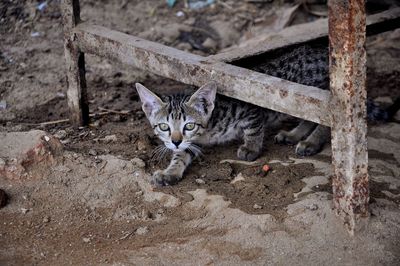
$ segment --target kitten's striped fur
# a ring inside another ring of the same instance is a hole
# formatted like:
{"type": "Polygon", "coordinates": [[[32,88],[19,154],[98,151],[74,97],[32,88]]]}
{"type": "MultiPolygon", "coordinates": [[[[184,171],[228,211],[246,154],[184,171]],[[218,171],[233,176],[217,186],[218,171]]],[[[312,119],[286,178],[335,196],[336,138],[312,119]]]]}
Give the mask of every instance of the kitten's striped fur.
{"type": "MultiPolygon", "coordinates": [[[[270,54],[270,58],[251,67],[253,70],[305,85],[317,87],[325,90],[329,89],[329,60],[327,47],[317,46],[312,47],[307,45],[297,47],[288,53],[276,53],[270,54]]],[[[318,125],[312,122],[306,121],[302,121],[297,127],[290,131],[281,131],[275,138],[275,142],[281,144],[296,145],[296,153],[302,156],[309,156],[317,153],[322,149],[323,145],[330,137],[330,130],[327,126],[318,125]]]]}
{"type": "MultiPolygon", "coordinates": [[[[264,58],[261,62],[248,66],[253,70],[305,85],[317,87],[325,90],[329,90],[329,52],[328,47],[317,45],[302,45],[291,49],[290,52],[283,50],[268,54],[268,58],[264,58]]],[[[330,139],[330,128],[307,121],[302,121],[297,127],[290,131],[281,131],[275,138],[276,143],[292,145],[296,145],[296,154],[303,156],[309,156],[318,153],[326,142],[330,139]]],[[[399,99],[397,99],[391,110],[387,111],[379,108],[371,99],[367,99],[367,111],[368,119],[373,121],[388,120],[399,108],[399,99]]]]}

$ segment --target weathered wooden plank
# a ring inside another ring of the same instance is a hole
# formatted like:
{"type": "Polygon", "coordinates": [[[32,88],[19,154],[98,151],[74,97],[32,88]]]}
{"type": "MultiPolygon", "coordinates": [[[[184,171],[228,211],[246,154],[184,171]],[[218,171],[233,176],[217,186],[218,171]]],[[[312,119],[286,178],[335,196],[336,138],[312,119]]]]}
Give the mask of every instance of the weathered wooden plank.
{"type": "Polygon", "coordinates": [[[98,26],[82,23],[75,28],[76,42],[83,52],[94,54],[114,60],[146,70],[162,76],[188,84],[200,86],[212,80],[216,81],[219,85],[219,93],[263,107],[322,124],[330,126],[329,113],[327,109],[330,93],[314,87],[306,86],[256,72],[221,62],[207,62],[204,57],[184,52],[170,47],[98,26]]]}
{"type": "Polygon", "coordinates": [[[365,8],[364,0],[331,0],[329,6],[329,30],[330,52],[330,84],[332,96],[331,102],[332,124],[332,160],[334,168],[333,186],[334,204],[337,213],[343,217],[346,225],[351,233],[360,228],[368,214],[369,189],[368,182],[368,169],[366,106],[366,60],[365,41],[366,37],[365,8]]]}
{"type": "Polygon", "coordinates": [[[67,95],[68,104],[70,112],[70,120],[74,125],[79,126],[87,124],[89,120],[89,112],[86,87],[85,72],[85,65],[84,54],[79,49],[79,48],[75,42],[75,38],[73,30],[80,21],[80,15],[79,0],[62,0],[61,7],[64,31],[64,49],[65,53],[67,84],[68,84],[67,95]]]}
{"type": "MultiPolygon", "coordinates": [[[[207,60],[212,61],[230,62],[244,58],[261,54],[279,48],[286,47],[297,44],[309,42],[314,40],[328,37],[328,19],[321,19],[314,22],[296,25],[286,28],[278,33],[261,36],[256,37],[240,44],[239,46],[235,46],[217,54],[213,55],[207,57],[207,60]]],[[[367,30],[368,35],[376,34],[382,32],[398,28],[400,27],[400,8],[394,8],[389,10],[369,16],[368,15],[367,22],[368,27],[367,30]]]]}

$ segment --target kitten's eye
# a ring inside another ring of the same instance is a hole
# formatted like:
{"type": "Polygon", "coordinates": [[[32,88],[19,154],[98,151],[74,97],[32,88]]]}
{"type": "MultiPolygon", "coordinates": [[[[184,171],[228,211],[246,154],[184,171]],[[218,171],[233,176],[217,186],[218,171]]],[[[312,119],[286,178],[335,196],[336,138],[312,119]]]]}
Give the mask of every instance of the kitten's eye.
{"type": "Polygon", "coordinates": [[[160,130],[164,131],[168,131],[169,129],[169,128],[168,124],[162,123],[161,123],[157,126],[159,126],[160,130]]]}
{"type": "Polygon", "coordinates": [[[185,129],[189,131],[193,130],[195,128],[195,124],[193,123],[188,123],[185,125],[185,129]]]}

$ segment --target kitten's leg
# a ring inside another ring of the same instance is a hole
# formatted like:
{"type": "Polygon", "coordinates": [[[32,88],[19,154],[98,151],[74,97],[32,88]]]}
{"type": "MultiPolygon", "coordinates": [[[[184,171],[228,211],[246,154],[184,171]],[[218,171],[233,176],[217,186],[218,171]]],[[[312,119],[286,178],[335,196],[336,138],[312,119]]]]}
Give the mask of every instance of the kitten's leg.
{"type": "Polygon", "coordinates": [[[305,156],[309,156],[313,155],[317,153],[321,150],[323,146],[330,138],[330,128],[325,126],[319,125],[318,125],[314,131],[308,136],[306,140],[299,142],[296,147],[296,152],[298,155],[305,156]]]}
{"type": "Polygon", "coordinates": [[[256,121],[246,127],[243,130],[243,134],[244,144],[240,146],[237,152],[238,158],[242,160],[253,161],[260,155],[262,148],[263,144],[264,132],[264,127],[263,123],[259,123],[256,121]]]}
{"type": "Polygon", "coordinates": [[[152,177],[152,183],[157,186],[164,186],[171,185],[175,184],[182,179],[185,170],[192,161],[192,154],[188,151],[179,151],[173,153],[172,159],[168,167],[164,170],[159,170],[154,173],[152,177]]]}
{"type": "Polygon", "coordinates": [[[275,143],[292,145],[296,144],[306,137],[316,128],[317,124],[316,124],[312,122],[303,120],[304,121],[301,121],[299,125],[290,131],[286,131],[282,130],[274,137],[275,143]]]}

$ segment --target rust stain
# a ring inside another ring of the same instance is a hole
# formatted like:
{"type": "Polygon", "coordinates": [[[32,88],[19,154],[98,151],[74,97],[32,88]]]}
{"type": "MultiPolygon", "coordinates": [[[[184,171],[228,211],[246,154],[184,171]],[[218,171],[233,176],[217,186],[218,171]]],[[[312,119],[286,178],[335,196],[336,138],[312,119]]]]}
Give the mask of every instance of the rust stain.
{"type": "Polygon", "coordinates": [[[331,108],[332,126],[332,159],[335,169],[335,174],[332,180],[335,210],[344,217],[344,222],[351,232],[362,217],[368,216],[368,207],[369,193],[367,163],[366,132],[366,122],[364,114],[366,113],[365,98],[366,94],[365,87],[365,75],[366,71],[365,64],[365,17],[364,0],[330,0],[329,5],[329,32],[330,54],[330,79],[332,98],[331,108]]]}
{"type": "Polygon", "coordinates": [[[279,93],[281,98],[286,98],[288,96],[288,92],[286,91],[280,90],[279,93]]]}

